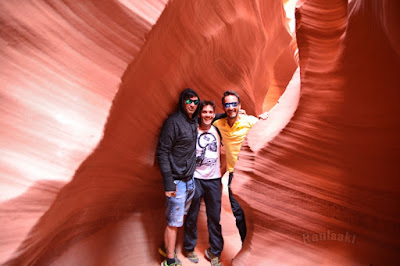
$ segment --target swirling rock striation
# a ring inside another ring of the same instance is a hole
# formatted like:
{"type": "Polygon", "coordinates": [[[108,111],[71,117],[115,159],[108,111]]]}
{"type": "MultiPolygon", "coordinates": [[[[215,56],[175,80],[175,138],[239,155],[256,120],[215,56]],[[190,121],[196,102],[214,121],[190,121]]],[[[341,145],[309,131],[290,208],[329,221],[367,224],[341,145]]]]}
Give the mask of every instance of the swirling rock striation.
{"type": "Polygon", "coordinates": [[[155,250],[162,240],[163,218],[163,198],[159,172],[153,158],[162,121],[175,110],[179,92],[186,87],[193,87],[203,99],[215,99],[220,112],[219,100],[223,91],[229,89],[238,90],[247,113],[256,114],[271,108],[280,96],[282,101],[271,113],[269,120],[259,122],[250,133],[243,146],[235,174],[234,191],[246,210],[249,233],[241,251],[233,261],[233,265],[353,265],[358,264],[395,265],[399,260],[399,189],[397,159],[400,152],[398,106],[399,38],[398,5],[392,1],[344,0],[300,0],[296,12],[296,45],[290,33],[281,0],[265,1],[171,1],[166,4],[162,1],[66,1],[33,2],[11,1],[1,3],[1,57],[4,66],[1,71],[2,98],[1,113],[2,136],[11,144],[1,150],[2,191],[9,191],[2,197],[0,223],[7,233],[2,233],[1,258],[8,265],[46,265],[50,264],[123,265],[133,262],[144,265],[156,263],[155,250]],[[295,54],[298,45],[300,70],[295,71],[297,64],[295,54]]]}
{"type": "MultiPolygon", "coordinates": [[[[162,1],[154,1],[145,5],[138,3],[122,3],[114,1],[1,1],[0,49],[1,67],[0,71],[1,97],[0,111],[1,144],[0,157],[1,185],[0,222],[2,229],[0,235],[0,262],[7,260],[27,236],[29,232],[57,196],[61,187],[70,180],[79,164],[88,156],[100,139],[111,102],[118,88],[123,72],[139,51],[145,41],[145,35],[149,32],[165,5],[162,1]]],[[[19,264],[34,264],[32,257],[40,257],[41,251],[54,249],[46,244],[51,241],[61,241],[61,222],[72,232],[74,227],[70,219],[83,220],[74,213],[85,201],[91,189],[83,185],[79,193],[71,192],[63,204],[63,192],[58,197],[58,210],[51,219],[43,218],[47,224],[42,223],[31,234],[30,240],[26,240],[24,247],[31,247],[29,258],[20,259],[19,264]],[[54,240],[57,234],[58,240],[54,240]]],[[[96,182],[101,182],[101,177],[96,176],[96,182]]]]}
{"type": "Polygon", "coordinates": [[[247,207],[248,219],[252,225],[250,236],[233,264],[280,265],[397,265],[399,261],[399,219],[400,187],[397,179],[399,172],[396,161],[399,157],[400,143],[397,137],[400,123],[398,117],[399,81],[396,77],[400,64],[395,42],[399,27],[394,25],[393,17],[384,18],[389,2],[353,1],[348,5],[347,1],[325,1],[310,0],[301,2],[296,11],[296,33],[298,42],[301,74],[301,97],[297,111],[285,129],[274,139],[261,149],[251,143],[262,134],[256,134],[257,127],[248,135],[248,144],[243,146],[237,181],[233,188],[247,207]],[[386,32],[390,28],[397,32],[386,32]]]}
{"type": "MultiPolygon", "coordinates": [[[[287,30],[281,1],[262,2],[256,1],[170,1],[154,26],[146,36],[147,40],[123,75],[104,128],[103,136],[96,148],[83,162],[76,171],[71,181],[62,188],[49,208],[35,225],[8,265],[72,264],[77,258],[83,264],[95,265],[112,263],[123,264],[126,260],[142,264],[155,263],[154,252],[161,241],[163,198],[159,172],[154,165],[154,155],[158,133],[163,121],[175,108],[180,90],[188,86],[197,90],[203,99],[220,99],[222,92],[227,89],[237,90],[242,96],[244,108],[250,113],[261,113],[272,79],[286,85],[297,65],[294,59],[290,59],[290,53],[294,54],[295,47],[291,44],[292,38],[287,30]],[[123,246],[130,232],[137,237],[127,247],[123,246]],[[275,62],[286,62],[288,66],[275,67],[275,62]],[[80,250],[72,248],[83,243],[80,250]],[[273,73],[279,69],[288,73],[273,73]],[[68,251],[75,252],[73,257],[68,255],[68,251]],[[109,243],[117,243],[113,250],[109,243]],[[160,218],[148,221],[151,216],[160,218]]],[[[110,10],[97,13],[97,6],[90,2],[85,5],[66,2],[67,7],[60,7],[56,4],[48,3],[58,12],[74,16],[75,12],[81,16],[78,20],[87,22],[78,26],[97,25],[97,16],[121,16],[110,10]]],[[[115,39],[124,38],[125,32],[108,32],[110,37],[98,45],[111,51],[93,50],[99,54],[119,51],[113,44],[115,39]]],[[[83,38],[87,35],[98,43],[102,38],[89,30],[83,33],[83,38]]],[[[90,55],[84,55],[83,58],[71,59],[73,63],[86,62],[90,55]]],[[[140,23],[134,18],[128,17],[126,23],[140,23]]],[[[91,91],[105,95],[93,84],[91,91]]],[[[95,80],[102,76],[97,73],[90,77],[95,80]]],[[[113,25],[113,21],[105,21],[105,27],[113,25]]],[[[80,36],[80,27],[72,32],[80,36]]],[[[283,91],[276,90],[275,98],[283,91]]],[[[105,61],[99,63],[101,70],[105,61]]],[[[40,77],[48,78],[46,73],[40,77]]],[[[129,55],[120,55],[125,59],[129,55]]]]}

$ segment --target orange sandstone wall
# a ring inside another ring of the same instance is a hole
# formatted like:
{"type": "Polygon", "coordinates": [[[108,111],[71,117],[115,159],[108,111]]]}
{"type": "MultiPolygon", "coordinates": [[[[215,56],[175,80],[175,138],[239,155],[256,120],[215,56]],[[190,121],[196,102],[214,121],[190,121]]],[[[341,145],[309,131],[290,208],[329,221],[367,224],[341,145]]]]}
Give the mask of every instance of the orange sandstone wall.
{"type": "MultiPolygon", "coordinates": [[[[74,79],[81,64],[91,60],[102,60],[90,66],[99,68],[99,72],[82,72],[84,82],[94,81],[88,85],[88,90],[101,96],[107,95],[99,88],[111,86],[103,83],[109,72],[122,79],[113,101],[104,129],[103,136],[93,152],[82,162],[69,182],[63,186],[63,182],[54,184],[47,199],[39,196],[51,186],[51,182],[44,182],[27,194],[5,202],[3,209],[13,213],[15,202],[29,209],[29,201],[39,198],[43,203],[28,225],[24,223],[24,212],[20,213],[20,225],[26,231],[34,225],[24,240],[8,238],[2,248],[15,247],[15,243],[22,243],[9,261],[9,265],[75,264],[96,265],[123,264],[130,260],[142,264],[156,263],[155,250],[162,240],[163,214],[163,197],[160,173],[155,165],[154,156],[158,134],[163,120],[175,110],[179,92],[188,86],[197,90],[203,99],[215,99],[218,104],[223,91],[227,89],[237,90],[243,99],[243,105],[250,114],[260,113],[273,77],[279,77],[274,72],[276,63],[286,54],[287,68],[280,66],[287,73],[278,80],[287,84],[296,67],[294,57],[290,60],[290,53],[294,54],[293,38],[288,33],[281,1],[173,1],[169,2],[151,31],[147,34],[149,24],[141,21],[147,19],[147,3],[143,0],[142,5],[127,1],[111,2],[100,8],[93,2],[84,3],[68,2],[61,4],[46,2],[41,6],[26,7],[34,14],[48,13],[57,23],[50,24],[55,29],[43,32],[43,39],[35,39],[31,42],[41,45],[38,52],[45,60],[50,60],[50,49],[47,43],[55,40],[68,47],[70,39],[77,41],[74,53],[77,57],[61,52],[61,62],[69,62],[71,70],[56,77],[74,79]],[[65,25],[72,37],[66,34],[64,40],[57,34],[65,25]],[[122,67],[131,60],[123,75],[115,65],[122,67]],[[120,42],[132,48],[121,51],[120,42]],[[136,33],[130,38],[126,28],[136,33]],[[141,42],[143,34],[147,38],[145,43],[141,42]],[[86,35],[91,37],[91,42],[86,40],[86,35]],[[121,28],[114,26],[119,21],[121,28]],[[94,54],[90,57],[83,52],[94,54]],[[117,22],[111,20],[115,15],[117,22]]],[[[93,107],[96,103],[82,101],[82,115],[95,116],[86,106],[93,107]]],[[[11,231],[15,230],[7,213],[3,211],[4,222],[11,231]]],[[[59,65],[46,61],[40,67],[58,70],[59,65]]],[[[51,75],[39,69],[37,76],[45,82],[51,75]]],[[[59,89],[67,93],[69,86],[60,84],[59,89]]],[[[11,12],[20,6],[7,4],[11,12]]],[[[28,53],[22,63],[30,64],[28,53]]],[[[7,20],[13,23],[18,19],[12,17],[7,20]]],[[[45,94],[50,103],[52,94],[45,94]]],[[[28,142],[34,149],[36,143],[28,142]]],[[[22,76],[17,76],[16,80],[22,80],[22,76]]],[[[106,104],[100,110],[107,110],[106,104]]],[[[13,36],[11,28],[8,33],[13,36]]]]}
{"type": "MultiPolygon", "coordinates": [[[[165,6],[165,1],[155,1],[148,3],[133,1],[44,1],[1,1],[0,6],[0,56],[1,60],[0,77],[1,90],[0,97],[0,225],[0,264],[11,258],[18,248],[27,252],[15,263],[21,265],[32,264],[48,252],[75,238],[82,238],[82,232],[90,233],[90,218],[85,217],[93,210],[82,210],[97,197],[101,202],[110,200],[101,187],[101,174],[94,175],[91,181],[81,182],[77,192],[76,181],[67,186],[74,188],[67,194],[61,188],[71,181],[77,168],[93,150],[101,139],[104,125],[113,99],[121,82],[121,78],[129,63],[134,59],[145,42],[145,36],[150,30],[165,6]],[[38,224],[38,220],[47,210],[48,212],[38,224]],[[48,209],[56,198],[53,208],[48,209]],[[35,231],[30,229],[37,224],[35,231]],[[82,224],[81,230],[77,224],[82,224]]],[[[104,226],[100,223],[97,228],[104,226]]]]}
{"type": "Polygon", "coordinates": [[[238,90],[248,114],[257,114],[270,109],[281,95],[280,104],[271,113],[269,120],[258,123],[245,141],[235,175],[234,191],[246,210],[249,233],[242,250],[234,260],[233,265],[353,265],[357,264],[394,265],[399,261],[399,188],[397,162],[400,149],[398,107],[399,40],[398,5],[394,1],[342,0],[329,1],[315,0],[298,1],[296,13],[296,46],[289,32],[282,4],[289,1],[177,1],[109,1],[46,1],[31,3],[11,1],[1,3],[1,121],[1,157],[0,250],[0,261],[13,265],[74,264],[89,265],[123,265],[134,262],[144,265],[159,263],[155,251],[162,240],[163,218],[163,199],[161,178],[154,159],[157,138],[163,120],[174,111],[180,90],[188,86],[198,91],[202,99],[214,99],[218,106],[222,92],[227,89],[238,90]],[[294,56],[298,45],[300,70],[294,56]]]}
{"type": "MultiPolygon", "coordinates": [[[[395,3],[388,1],[379,2],[369,1],[327,1],[309,0],[299,3],[296,13],[296,31],[299,50],[301,81],[301,95],[297,111],[285,129],[274,139],[261,149],[255,145],[261,136],[258,125],[249,134],[247,144],[243,148],[241,159],[234,189],[247,208],[248,220],[252,225],[250,236],[241,252],[234,261],[234,265],[254,264],[259,265],[397,265],[399,261],[399,218],[400,189],[398,163],[400,143],[397,137],[399,130],[399,79],[400,61],[397,40],[399,29],[393,18],[395,3]]],[[[267,125],[271,121],[260,122],[267,125]]]]}

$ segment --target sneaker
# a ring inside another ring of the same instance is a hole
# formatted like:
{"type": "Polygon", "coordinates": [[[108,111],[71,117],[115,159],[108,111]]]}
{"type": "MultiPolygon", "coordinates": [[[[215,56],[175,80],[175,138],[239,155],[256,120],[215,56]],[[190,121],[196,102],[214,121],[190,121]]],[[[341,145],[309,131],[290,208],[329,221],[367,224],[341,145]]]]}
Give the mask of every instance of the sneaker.
{"type": "MultiPolygon", "coordinates": [[[[167,255],[165,246],[160,246],[162,247],[158,248],[158,251],[161,256],[166,259],[167,255]]],[[[182,264],[182,263],[177,256],[176,251],[175,249],[175,258],[176,264],[169,264],[172,265],[177,266],[181,266],[182,264]]],[[[167,265],[166,260],[162,262],[166,264],[161,264],[163,265],[167,265]]]]}
{"type": "Polygon", "coordinates": [[[164,260],[161,264],[161,266],[182,266],[182,264],[180,261],[178,262],[175,257],[175,262],[170,264],[167,263],[167,260],[164,260]]]}
{"type": "Polygon", "coordinates": [[[194,263],[198,263],[199,259],[197,255],[194,251],[184,251],[184,254],[189,260],[190,261],[194,263]]]}
{"type": "Polygon", "coordinates": [[[211,265],[214,266],[222,266],[222,264],[220,260],[220,257],[215,255],[211,253],[210,249],[208,248],[209,249],[205,250],[205,254],[207,259],[211,261],[211,265]]]}

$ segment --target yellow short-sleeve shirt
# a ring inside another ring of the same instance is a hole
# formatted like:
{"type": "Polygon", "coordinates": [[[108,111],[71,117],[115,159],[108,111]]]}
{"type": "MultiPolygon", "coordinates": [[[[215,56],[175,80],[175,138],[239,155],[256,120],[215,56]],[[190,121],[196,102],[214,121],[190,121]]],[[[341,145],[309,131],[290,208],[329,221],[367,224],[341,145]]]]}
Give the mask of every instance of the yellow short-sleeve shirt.
{"type": "Polygon", "coordinates": [[[215,121],[213,125],[217,127],[222,135],[222,141],[224,145],[226,152],[227,167],[229,172],[233,172],[235,163],[237,162],[239,152],[241,148],[241,145],[246,136],[248,132],[257,122],[259,118],[249,115],[239,115],[239,119],[234,123],[232,127],[229,126],[227,118],[223,118],[215,121]]]}

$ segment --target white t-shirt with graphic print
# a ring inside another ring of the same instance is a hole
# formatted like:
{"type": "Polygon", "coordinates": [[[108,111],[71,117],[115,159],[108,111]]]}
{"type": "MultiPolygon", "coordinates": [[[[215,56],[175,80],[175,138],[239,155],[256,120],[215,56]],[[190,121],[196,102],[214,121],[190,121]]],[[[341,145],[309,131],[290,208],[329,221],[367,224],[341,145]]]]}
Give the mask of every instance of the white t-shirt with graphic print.
{"type": "Polygon", "coordinates": [[[220,137],[215,127],[211,125],[211,127],[208,131],[204,131],[200,129],[198,129],[197,141],[196,146],[196,168],[194,173],[194,177],[200,179],[212,179],[221,178],[220,165],[220,137]]]}

